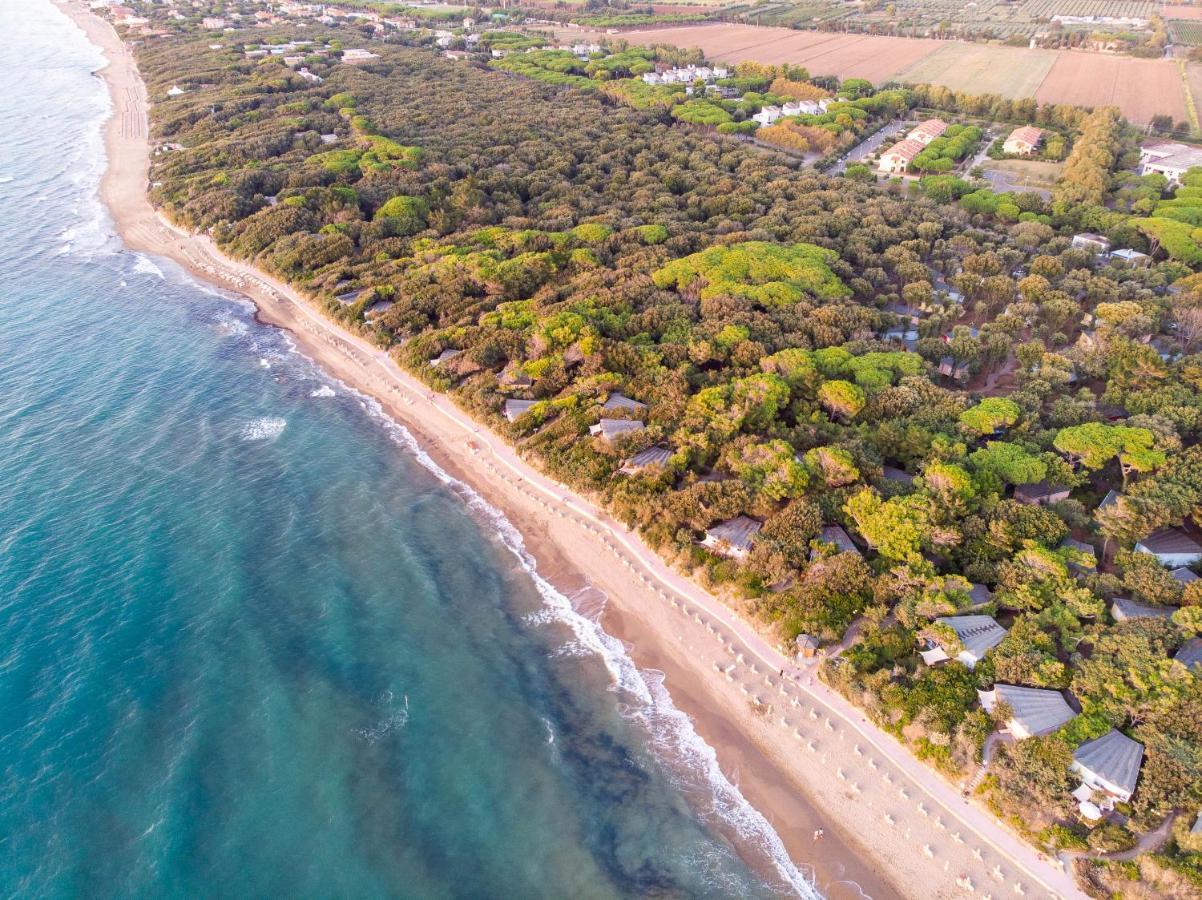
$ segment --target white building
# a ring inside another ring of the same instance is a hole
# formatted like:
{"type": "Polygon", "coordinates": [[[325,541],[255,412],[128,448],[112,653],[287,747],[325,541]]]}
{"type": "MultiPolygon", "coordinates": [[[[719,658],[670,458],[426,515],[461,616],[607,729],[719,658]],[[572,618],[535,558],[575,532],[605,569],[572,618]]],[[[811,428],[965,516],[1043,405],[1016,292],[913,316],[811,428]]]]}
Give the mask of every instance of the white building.
{"type": "Polygon", "coordinates": [[[1074,248],[1081,249],[1099,253],[1107,253],[1111,245],[1110,240],[1103,236],[1093,233],[1082,233],[1074,235],[1070,245],[1074,248]]]}
{"type": "Polygon", "coordinates": [[[762,528],[762,523],[745,515],[741,515],[710,527],[701,542],[703,546],[716,553],[740,559],[744,558],[752,551],[755,537],[762,528]]]}
{"type": "Polygon", "coordinates": [[[378,55],[360,47],[353,49],[348,49],[343,52],[342,61],[348,63],[355,64],[372,60],[378,58],[378,55]]]}
{"type": "Polygon", "coordinates": [[[992,714],[1000,703],[1010,708],[1011,716],[1006,725],[1005,730],[1020,740],[1034,736],[1048,734],[1057,730],[1076,716],[1059,691],[996,683],[991,691],[978,691],[981,704],[986,711],[992,714]]]}
{"type": "Polygon", "coordinates": [[[913,160],[924,148],[924,144],[908,137],[894,145],[882,154],[877,169],[884,174],[901,174],[907,171],[908,167],[913,160]]]}
{"type": "MultiPolygon", "coordinates": [[[[1007,631],[990,616],[976,615],[940,617],[935,622],[950,627],[958,638],[961,648],[957,652],[955,658],[971,669],[980,661],[989,650],[996,646],[1006,637],[1007,631]]],[[[932,665],[952,658],[944,647],[936,641],[927,641],[920,654],[927,665],[932,665]]]]}
{"type": "Polygon", "coordinates": [[[1171,141],[1153,141],[1142,145],[1140,149],[1140,161],[1137,172],[1142,175],[1156,173],[1164,175],[1171,184],[1179,184],[1186,171],[1193,167],[1202,166],[1202,148],[1171,141]]]}
{"type": "Polygon", "coordinates": [[[1138,552],[1148,553],[1156,557],[1161,564],[1170,568],[1188,567],[1202,560],[1202,545],[1179,529],[1170,527],[1158,530],[1137,542],[1134,549],[1138,552]]]}
{"type": "Polygon", "coordinates": [[[1003,150],[1006,154],[1029,155],[1033,153],[1043,139],[1043,133],[1041,129],[1030,125],[1017,128],[1008,136],[1003,145],[1003,150]]]}
{"type": "Polygon", "coordinates": [[[1089,789],[1102,795],[1101,801],[1094,804],[1101,809],[1112,809],[1115,801],[1128,802],[1136,789],[1144,749],[1141,744],[1113,729],[1099,738],[1083,743],[1073,755],[1071,770],[1081,775],[1084,783],[1089,789]]]}

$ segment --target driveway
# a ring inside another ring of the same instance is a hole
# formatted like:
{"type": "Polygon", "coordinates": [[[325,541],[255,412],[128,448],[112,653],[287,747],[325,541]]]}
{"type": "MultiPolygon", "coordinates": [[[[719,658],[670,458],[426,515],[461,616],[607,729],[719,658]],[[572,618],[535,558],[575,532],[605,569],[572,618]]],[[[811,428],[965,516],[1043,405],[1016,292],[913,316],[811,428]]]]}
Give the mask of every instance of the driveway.
{"type": "Polygon", "coordinates": [[[829,171],[834,175],[842,174],[848,165],[855,163],[872,155],[888,139],[912,127],[914,123],[906,121],[896,121],[890,123],[848,151],[829,171]]]}

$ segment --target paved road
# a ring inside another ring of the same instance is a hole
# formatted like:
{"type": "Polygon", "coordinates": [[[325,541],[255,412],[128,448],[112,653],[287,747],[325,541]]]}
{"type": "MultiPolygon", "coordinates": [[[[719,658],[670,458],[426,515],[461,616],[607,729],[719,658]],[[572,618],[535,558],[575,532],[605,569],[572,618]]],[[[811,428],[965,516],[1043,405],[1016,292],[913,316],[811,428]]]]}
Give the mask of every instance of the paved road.
{"type": "Polygon", "coordinates": [[[914,124],[905,120],[890,123],[877,132],[854,147],[846,154],[831,168],[830,173],[835,175],[843,173],[848,165],[859,161],[873,154],[882,144],[887,139],[909,129],[914,124]]]}

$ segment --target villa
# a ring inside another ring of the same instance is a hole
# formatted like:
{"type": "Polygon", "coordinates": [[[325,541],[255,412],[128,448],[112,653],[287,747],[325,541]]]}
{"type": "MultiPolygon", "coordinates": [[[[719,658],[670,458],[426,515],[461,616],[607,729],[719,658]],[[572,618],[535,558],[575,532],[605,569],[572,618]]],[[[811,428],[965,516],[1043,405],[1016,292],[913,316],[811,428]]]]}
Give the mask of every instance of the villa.
{"type": "Polygon", "coordinates": [[[1102,736],[1081,744],[1073,755],[1071,770],[1081,775],[1083,783],[1073,794],[1079,801],[1082,814],[1085,818],[1095,820],[1102,817],[1100,812],[1113,809],[1115,802],[1129,802],[1136,788],[1144,750],[1143,745],[1127,737],[1117,730],[1112,729],[1102,736]]]}
{"type": "MultiPolygon", "coordinates": [[[[951,628],[962,646],[954,657],[972,670],[988,651],[1004,640],[1008,632],[992,616],[976,615],[945,617],[936,618],[935,622],[951,628]]],[[[924,649],[920,650],[920,654],[927,665],[932,665],[952,658],[944,647],[936,640],[925,642],[924,649]]]]}

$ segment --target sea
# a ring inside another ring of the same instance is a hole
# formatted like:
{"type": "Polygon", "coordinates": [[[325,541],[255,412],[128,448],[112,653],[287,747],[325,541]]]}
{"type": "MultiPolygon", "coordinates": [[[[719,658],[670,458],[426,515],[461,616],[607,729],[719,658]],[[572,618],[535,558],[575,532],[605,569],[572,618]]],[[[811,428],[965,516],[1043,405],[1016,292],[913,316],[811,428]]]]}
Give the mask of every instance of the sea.
{"type": "Polygon", "coordinates": [[[819,896],[769,826],[727,779],[653,671],[638,670],[621,643],[542,577],[514,528],[474,492],[439,469],[372,401],[322,373],[279,331],[260,324],[246,300],[197,281],[168,261],[125,250],[96,195],[105,160],[100,130],[109,110],[99,52],[49,0],[6,0],[0,8],[0,241],[0,897],[279,897],[550,898],[819,896]]]}

